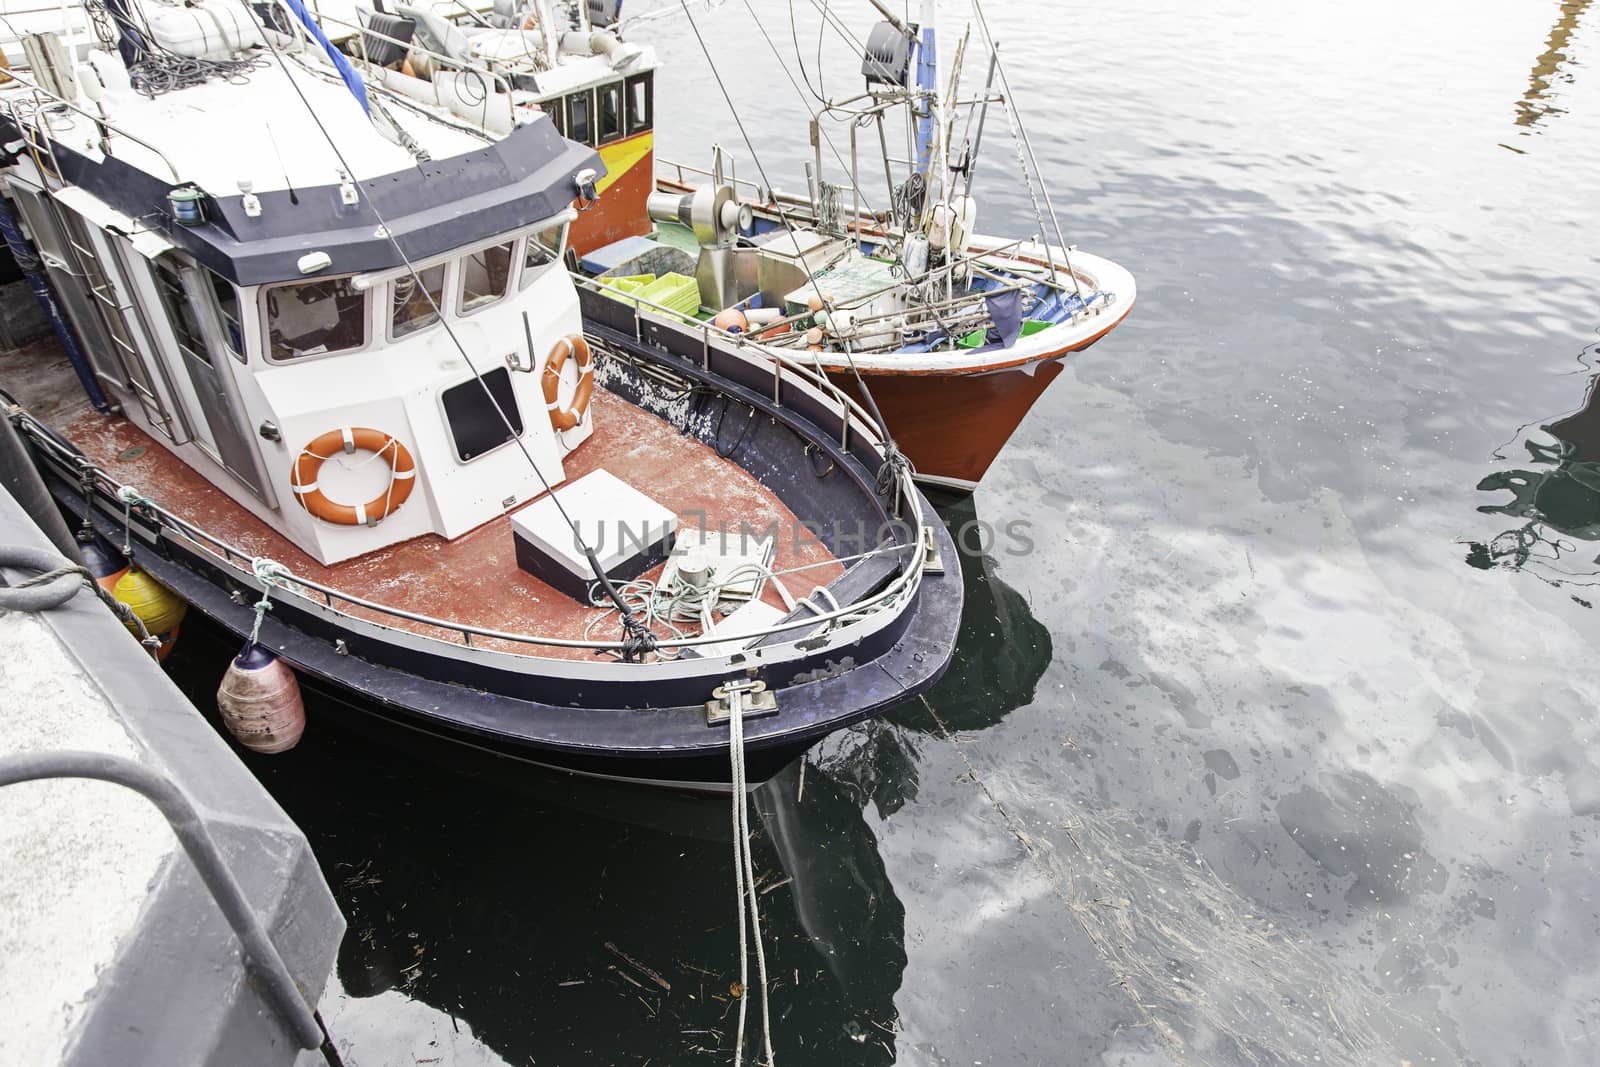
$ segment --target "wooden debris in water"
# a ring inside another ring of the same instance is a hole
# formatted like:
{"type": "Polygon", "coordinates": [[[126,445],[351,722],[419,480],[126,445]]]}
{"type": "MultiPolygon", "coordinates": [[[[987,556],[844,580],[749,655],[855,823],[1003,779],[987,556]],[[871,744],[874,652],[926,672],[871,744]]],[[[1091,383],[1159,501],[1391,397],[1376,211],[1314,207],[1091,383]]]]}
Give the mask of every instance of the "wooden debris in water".
{"type": "Polygon", "coordinates": [[[603,945],[606,949],[627,963],[640,973],[650,979],[662,989],[667,992],[671,991],[671,984],[656,971],[646,966],[618,948],[614,943],[608,941],[603,945]]]}

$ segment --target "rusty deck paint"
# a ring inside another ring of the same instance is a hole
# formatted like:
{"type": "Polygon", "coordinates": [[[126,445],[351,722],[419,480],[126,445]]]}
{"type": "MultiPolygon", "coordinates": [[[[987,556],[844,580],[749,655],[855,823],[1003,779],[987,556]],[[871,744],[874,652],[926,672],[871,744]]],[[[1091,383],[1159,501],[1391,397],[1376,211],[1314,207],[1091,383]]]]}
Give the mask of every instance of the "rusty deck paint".
{"type": "MultiPolygon", "coordinates": [[[[119,482],[131,485],[163,507],[247,554],[275,559],[306,578],[386,606],[437,619],[511,633],[581,639],[598,613],[517,568],[509,518],[503,515],[453,541],[429,534],[331,566],[317,563],[125,417],[101,417],[81,401],[81,391],[54,345],[42,344],[0,357],[0,382],[34,414],[50,424],[119,482]]],[[[753,476],[662,420],[603,390],[597,390],[591,407],[597,431],[565,460],[568,481],[602,467],[677,513],[684,528],[780,529],[773,569],[820,565],[781,580],[797,598],[837,577],[844,569],[821,542],[800,530],[794,514],[753,476]]],[[[474,645],[534,655],[587,659],[593,653],[476,638],[474,645]]],[[[376,619],[434,637],[461,642],[460,633],[340,605],[352,615],[376,619]]],[[[614,619],[594,627],[593,639],[617,639],[620,629],[614,619]]],[[[778,608],[784,605],[770,582],[763,598],[778,608]]],[[[643,577],[659,578],[659,565],[643,577]]]]}

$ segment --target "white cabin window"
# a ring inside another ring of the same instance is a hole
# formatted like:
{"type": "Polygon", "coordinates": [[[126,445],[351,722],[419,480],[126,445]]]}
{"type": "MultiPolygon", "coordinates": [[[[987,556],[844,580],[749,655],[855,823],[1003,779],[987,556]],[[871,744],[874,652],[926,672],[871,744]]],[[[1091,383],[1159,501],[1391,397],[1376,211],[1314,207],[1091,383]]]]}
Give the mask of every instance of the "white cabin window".
{"type": "Polygon", "coordinates": [[[390,338],[397,339],[433,324],[439,320],[439,310],[444,303],[445,264],[419,269],[414,277],[408,273],[396,278],[392,285],[390,338]]]}
{"type": "Polygon", "coordinates": [[[177,343],[185,355],[209,366],[213,362],[193,305],[189,300],[176,266],[169,258],[163,257],[152,261],[152,270],[157,290],[177,343]]]}
{"type": "Polygon", "coordinates": [[[503,244],[490,246],[468,254],[461,260],[461,289],[459,311],[464,314],[480,309],[499,300],[506,295],[512,263],[514,241],[503,244]]]}
{"type": "Polygon", "coordinates": [[[276,362],[359,349],[367,344],[367,293],[355,290],[349,277],[278,286],[268,290],[265,294],[270,357],[276,362]]]}
{"type": "Polygon", "coordinates": [[[653,91],[652,76],[649,72],[629,77],[626,82],[627,132],[630,136],[650,129],[653,123],[653,91]]]}
{"type": "Polygon", "coordinates": [[[527,237],[523,268],[518,287],[524,289],[544,273],[546,268],[558,261],[565,247],[567,222],[563,222],[532,233],[527,237]]]}
{"type": "Polygon", "coordinates": [[[621,81],[602,86],[598,90],[599,114],[599,144],[607,144],[623,137],[623,86],[621,81]]]}
{"type": "Polygon", "coordinates": [[[238,293],[231,283],[208,268],[202,268],[214,295],[223,340],[232,355],[241,362],[245,362],[244,340],[242,331],[238,293]]]}
{"type": "Polygon", "coordinates": [[[565,111],[565,101],[563,97],[540,101],[537,105],[543,112],[549,116],[557,132],[565,138],[567,127],[565,111]]]}
{"type": "Polygon", "coordinates": [[[592,118],[593,104],[593,96],[588,90],[567,96],[566,104],[567,122],[566,136],[575,142],[591,145],[595,144],[592,118]]]}

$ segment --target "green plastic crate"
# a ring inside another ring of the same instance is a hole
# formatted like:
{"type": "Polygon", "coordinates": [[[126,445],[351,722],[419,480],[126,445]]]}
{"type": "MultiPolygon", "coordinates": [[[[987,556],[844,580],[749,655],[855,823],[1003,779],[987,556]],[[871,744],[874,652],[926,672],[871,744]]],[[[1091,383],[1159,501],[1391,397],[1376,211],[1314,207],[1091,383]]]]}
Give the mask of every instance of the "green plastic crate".
{"type": "Polygon", "coordinates": [[[625,294],[637,294],[650,284],[656,281],[656,276],[652,274],[644,275],[608,277],[601,277],[597,280],[603,285],[614,291],[603,294],[627,304],[625,294]]]}
{"type": "Polygon", "coordinates": [[[695,279],[675,272],[668,272],[637,291],[638,297],[692,318],[700,308],[700,297],[698,285],[695,279]]]}

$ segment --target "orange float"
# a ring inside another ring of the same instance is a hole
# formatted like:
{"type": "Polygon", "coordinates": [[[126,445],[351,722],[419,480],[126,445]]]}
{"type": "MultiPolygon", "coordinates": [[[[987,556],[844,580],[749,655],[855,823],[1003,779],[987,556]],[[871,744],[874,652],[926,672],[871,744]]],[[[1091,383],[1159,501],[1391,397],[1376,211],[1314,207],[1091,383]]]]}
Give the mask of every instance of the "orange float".
{"type": "Polygon", "coordinates": [[[302,506],[313,515],[330,523],[352,526],[374,524],[393,513],[407,500],[415,485],[415,465],[409,452],[397,438],[375,429],[347,427],[328,431],[317,437],[302,449],[294,464],[291,480],[292,488],[302,506]],[[391,471],[390,483],[384,493],[363,504],[344,504],[331,500],[320,490],[318,476],[325,461],[340,452],[350,453],[365,450],[385,459],[391,471]]]}
{"type": "Polygon", "coordinates": [[[542,379],[542,387],[550,420],[554,429],[559,432],[571,429],[578,425],[588,408],[592,394],[594,360],[592,351],[586,339],[579,335],[570,335],[560,339],[552,349],[545,366],[542,379]],[[560,375],[568,359],[577,356],[578,383],[570,406],[564,407],[559,402],[560,375]]]}

